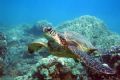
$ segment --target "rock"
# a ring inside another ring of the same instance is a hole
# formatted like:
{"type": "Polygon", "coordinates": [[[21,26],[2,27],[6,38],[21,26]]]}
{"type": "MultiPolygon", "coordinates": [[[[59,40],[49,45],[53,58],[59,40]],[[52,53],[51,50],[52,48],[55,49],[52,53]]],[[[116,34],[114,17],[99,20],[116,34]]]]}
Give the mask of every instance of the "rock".
{"type": "Polygon", "coordinates": [[[61,31],[74,31],[80,34],[81,34],[87,38],[96,48],[101,49],[101,48],[103,49],[110,48],[112,46],[116,45],[120,45],[120,36],[117,34],[112,32],[108,29],[107,28],[107,27],[103,21],[99,19],[94,16],[84,15],[86,16],[80,16],[82,17],[69,21],[65,22],[57,27],[56,30],[61,31]]]}

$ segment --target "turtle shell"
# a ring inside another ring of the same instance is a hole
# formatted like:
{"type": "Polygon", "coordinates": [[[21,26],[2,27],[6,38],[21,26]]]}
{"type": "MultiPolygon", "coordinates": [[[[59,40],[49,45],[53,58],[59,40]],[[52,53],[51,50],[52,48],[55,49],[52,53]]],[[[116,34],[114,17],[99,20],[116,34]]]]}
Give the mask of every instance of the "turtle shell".
{"type": "Polygon", "coordinates": [[[81,51],[89,53],[91,53],[97,49],[92,45],[90,41],[83,36],[76,32],[69,31],[71,32],[66,31],[64,32],[59,33],[62,35],[60,36],[63,36],[65,38],[68,43],[73,44],[78,47],[81,51]]]}

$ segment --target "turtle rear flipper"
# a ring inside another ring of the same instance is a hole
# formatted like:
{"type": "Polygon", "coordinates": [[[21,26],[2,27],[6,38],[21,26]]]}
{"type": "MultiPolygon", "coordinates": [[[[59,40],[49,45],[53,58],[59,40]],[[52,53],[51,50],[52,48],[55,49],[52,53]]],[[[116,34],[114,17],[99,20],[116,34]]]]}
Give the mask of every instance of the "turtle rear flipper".
{"type": "Polygon", "coordinates": [[[43,48],[43,47],[46,48],[47,48],[47,44],[45,43],[37,42],[39,43],[34,42],[28,45],[28,52],[31,54],[43,48]]]}
{"type": "Polygon", "coordinates": [[[80,56],[80,58],[85,65],[95,70],[95,71],[107,74],[115,74],[115,70],[112,69],[108,66],[103,65],[99,60],[96,60],[91,56],[84,52],[80,51],[77,47],[73,46],[71,46],[71,45],[67,47],[75,54],[80,56]]]}

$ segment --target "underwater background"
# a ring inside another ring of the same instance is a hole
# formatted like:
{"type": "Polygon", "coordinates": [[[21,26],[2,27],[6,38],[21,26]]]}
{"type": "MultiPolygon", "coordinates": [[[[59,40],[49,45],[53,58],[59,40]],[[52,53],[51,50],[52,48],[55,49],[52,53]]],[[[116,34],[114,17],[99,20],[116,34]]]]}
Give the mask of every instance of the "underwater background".
{"type": "Polygon", "coordinates": [[[120,0],[0,0],[0,80],[120,80],[120,0]]]}
{"type": "Polygon", "coordinates": [[[120,27],[119,29],[120,23],[119,25],[120,21],[120,1],[118,0],[0,0],[0,23],[11,24],[15,25],[13,24],[29,23],[33,23],[39,20],[46,19],[51,22],[55,24],[56,25],[62,23],[64,21],[73,19],[83,15],[92,15],[97,17],[103,20],[108,25],[110,29],[116,32],[120,33],[120,27]]]}

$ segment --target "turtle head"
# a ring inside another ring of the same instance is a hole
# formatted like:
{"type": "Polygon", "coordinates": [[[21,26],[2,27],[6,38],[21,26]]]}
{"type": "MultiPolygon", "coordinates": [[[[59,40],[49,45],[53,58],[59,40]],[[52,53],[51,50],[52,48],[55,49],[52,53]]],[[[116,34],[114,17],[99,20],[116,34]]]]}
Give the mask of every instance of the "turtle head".
{"type": "Polygon", "coordinates": [[[55,39],[56,34],[55,30],[52,29],[52,27],[43,27],[44,36],[49,40],[56,41],[56,37],[55,39]]]}
{"type": "Polygon", "coordinates": [[[43,30],[44,34],[45,32],[45,37],[50,40],[54,40],[56,42],[60,45],[64,45],[64,44],[66,41],[64,37],[60,34],[55,31],[52,27],[44,27],[43,30]]]}

